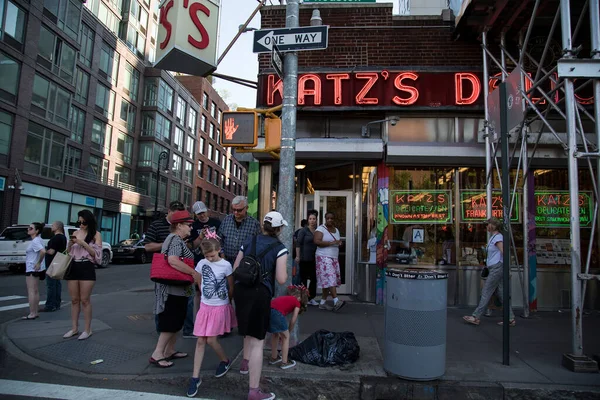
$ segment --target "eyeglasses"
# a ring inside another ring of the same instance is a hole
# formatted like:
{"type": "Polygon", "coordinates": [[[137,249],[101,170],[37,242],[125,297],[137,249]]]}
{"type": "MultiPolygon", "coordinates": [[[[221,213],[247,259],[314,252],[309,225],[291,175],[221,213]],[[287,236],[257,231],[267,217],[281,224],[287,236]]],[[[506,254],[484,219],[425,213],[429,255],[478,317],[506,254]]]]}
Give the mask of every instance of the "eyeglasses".
{"type": "Polygon", "coordinates": [[[88,224],[87,222],[83,221],[78,221],[79,226],[80,225],[87,226],[88,224]]]}
{"type": "Polygon", "coordinates": [[[240,213],[242,212],[247,208],[245,207],[237,209],[236,208],[232,208],[232,211],[235,213],[240,213]]]}
{"type": "Polygon", "coordinates": [[[31,227],[28,227],[27,230],[32,230],[35,228],[31,227]]]}

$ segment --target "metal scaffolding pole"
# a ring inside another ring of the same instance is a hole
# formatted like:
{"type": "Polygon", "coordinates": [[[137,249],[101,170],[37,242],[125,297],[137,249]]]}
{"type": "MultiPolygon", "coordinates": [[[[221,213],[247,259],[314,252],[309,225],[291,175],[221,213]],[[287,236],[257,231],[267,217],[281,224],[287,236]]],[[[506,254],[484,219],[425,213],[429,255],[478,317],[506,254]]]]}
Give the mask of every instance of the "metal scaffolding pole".
{"type": "MultiPolygon", "coordinates": [[[[490,136],[489,121],[490,120],[488,103],[489,89],[489,75],[487,55],[487,33],[485,30],[482,34],[483,48],[483,78],[484,100],[484,113],[485,122],[484,127],[486,163],[486,214],[488,218],[492,216],[492,181],[491,179],[492,163],[491,144],[492,140],[490,136]]],[[[487,240],[489,240],[489,232],[488,236],[487,240]]]]}

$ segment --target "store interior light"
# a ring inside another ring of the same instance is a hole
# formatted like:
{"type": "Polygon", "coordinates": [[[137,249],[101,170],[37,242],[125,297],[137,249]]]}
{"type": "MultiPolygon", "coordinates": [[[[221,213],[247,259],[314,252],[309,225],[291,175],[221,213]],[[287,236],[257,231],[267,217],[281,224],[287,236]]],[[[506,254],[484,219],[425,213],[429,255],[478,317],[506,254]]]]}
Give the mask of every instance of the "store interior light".
{"type": "Polygon", "coordinates": [[[297,170],[301,170],[307,167],[305,166],[307,165],[301,164],[296,164],[295,167],[297,170]]]}

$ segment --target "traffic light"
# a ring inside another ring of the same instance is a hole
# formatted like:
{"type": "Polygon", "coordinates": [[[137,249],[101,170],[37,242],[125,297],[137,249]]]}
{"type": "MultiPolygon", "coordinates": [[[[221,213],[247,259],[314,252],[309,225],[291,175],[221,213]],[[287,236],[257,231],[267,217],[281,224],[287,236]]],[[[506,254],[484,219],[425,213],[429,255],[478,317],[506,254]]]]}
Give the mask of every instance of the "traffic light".
{"type": "Polygon", "coordinates": [[[225,147],[257,147],[258,127],[258,114],[253,111],[227,111],[222,113],[221,140],[221,145],[225,147]]]}

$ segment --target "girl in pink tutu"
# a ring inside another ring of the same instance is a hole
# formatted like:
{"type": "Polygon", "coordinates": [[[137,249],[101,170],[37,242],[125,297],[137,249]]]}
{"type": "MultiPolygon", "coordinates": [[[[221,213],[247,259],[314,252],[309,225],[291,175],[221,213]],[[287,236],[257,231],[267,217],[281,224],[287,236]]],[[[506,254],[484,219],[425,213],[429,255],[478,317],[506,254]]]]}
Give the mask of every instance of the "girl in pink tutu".
{"type": "Polygon", "coordinates": [[[214,375],[218,378],[225,375],[232,364],[218,341],[218,336],[227,333],[231,332],[232,328],[237,326],[237,322],[231,302],[234,284],[232,267],[230,263],[219,256],[220,248],[220,242],[214,232],[208,232],[205,238],[200,245],[205,258],[198,262],[196,270],[201,276],[200,288],[201,292],[201,305],[197,314],[193,334],[198,337],[196,346],[193,371],[187,394],[188,397],[193,397],[197,394],[201,381],[199,375],[204,355],[206,344],[212,347],[221,361],[214,375]]]}

